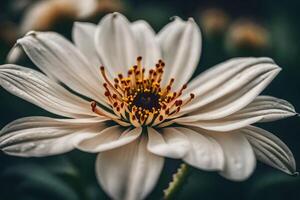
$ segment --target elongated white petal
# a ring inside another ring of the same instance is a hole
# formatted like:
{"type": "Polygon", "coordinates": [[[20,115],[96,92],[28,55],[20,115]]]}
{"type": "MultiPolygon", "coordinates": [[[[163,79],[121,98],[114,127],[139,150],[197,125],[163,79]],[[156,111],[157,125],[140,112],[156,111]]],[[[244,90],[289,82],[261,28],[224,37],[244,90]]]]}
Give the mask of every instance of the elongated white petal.
{"type": "Polygon", "coordinates": [[[157,39],[161,47],[163,59],[166,63],[165,71],[163,77],[162,84],[167,84],[170,78],[175,78],[175,81],[173,87],[175,90],[188,82],[195,70],[199,61],[200,56],[201,52],[201,45],[202,45],[200,29],[192,18],[191,18],[186,21],[182,21],[180,18],[176,17],[173,22],[166,25],[157,35],[157,39]]]}
{"type": "Polygon", "coordinates": [[[98,68],[101,66],[100,57],[98,56],[95,44],[95,39],[96,25],[91,23],[83,22],[75,22],[73,27],[72,36],[73,40],[75,44],[81,51],[83,55],[85,55],[89,62],[90,63],[94,66],[95,72],[100,69],[98,68]]]}
{"type": "Polygon", "coordinates": [[[239,132],[226,133],[210,132],[205,133],[209,135],[215,139],[221,146],[223,150],[225,157],[225,162],[224,169],[219,173],[223,176],[228,179],[236,181],[241,181],[247,179],[251,175],[254,170],[256,165],[256,161],[254,153],[252,148],[245,136],[239,132]]]}
{"type": "Polygon", "coordinates": [[[189,122],[178,122],[179,124],[197,127],[202,128],[208,130],[214,131],[225,132],[231,131],[245,127],[251,124],[255,123],[259,121],[264,117],[260,116],[254,116],[256,117],[248,118],[239,118],[241,119],[230,118],[230,117],[218,120],[199,121],[189,122]]]}
{"type": "Polygon", "coordinates": [[[95,38],[96,44],[96,48],[98,51],[102,63],[107,69],[114,78],[117,73],[127,73],[128,69],[136,63],[137,53],[137,47],[134,36],[131,29],[129,21],[122,15],[118,13],[113,13],[105,16],[100,22],[97,28],[95,38]]]}
{"type": "Polygon", "coordinates": [[[130,128],[126,130],[122,127],[118,125],[105,129],[96,135],[90,138],[83,140],[79,143],[78,142],[77,148],[81,150],[94,153],[96,152],[100,152],[110,150],[127,144],[133,141],[139,137],[142,131],[142,128],[136,128],[132,129],[130,128]]]}
{"type": "Polygon", "coordinates": [[[155,32],[147,22],[143,20],[138,20],[140,21],[136,21],[131,25],[132,31],[136,40],[138,48],[138,55],[142,56],[142,63],[146,70],[147,71],[155,66],[155,65],[161,57],[161,51],[159,45],[156,40],[155,37],[155,32]]]}
{"type": "Polygon", "coordinates": [[[178,127],[173,128],[180,132],[183,134],[188,138],[190,145],[189,151],[187,153],[183,158],[184,161],[189,164],[197,168],[205,170],[222,170],[224,167],[224,156],[223,151],[220,145],[211,137],[204,134],[203,133],[200,129],[196,131],[193,130],[188,128],[178,127]]]}
{"type": "Polygon", "coordinates": [[[193,118],[178,118],[173,121],[180,124],[194,126],[209,130],[216,131],[225,132],[234,130],[242,128],[254,123],[259,122],[263,122],[272,121],[292,116],[296,115],[294,108],[291,104],[284,100],[273,97],[267,96],[259,96],[251,103],[247,106],[241,110],[227,117],[216,120],[209,120],[189,121],[193,118]]]}
{"type": "Polygon", "coordinates": [[[15,65],[8,64],[0,66],[0,85],[5,89],[11,93],[32,103],[46,110],[55,114],[67,117],[73,117],[94,116],[94,114],[91,110],[90,103],[86,101],[79,97],[72,94],[54,81],[50,79],[46,76],[34,70],[27,68],[15,65]]]}
{"type": "Polygon", "coordinates": [[[270,82],[271,82],[281,69],[269,58],[239,58],[237,59],[233,59],[217,66],[199,76],[192,82],[190,87],[187,92],[186,97],[188,97],[189,92],[193,93],[197,96],[191,103],[183,107],[179,115],[189,113],[187,118],[192,121],[203,120],[210,120],[223,118],[238,111],[253,101],[270,82]]]}
{"type": "Polygon", "coordinates": [[[22,46],[26,53],[37,67],[49,76],[52,77],[61,82],[76,92],[84,95],[100,102],[104,100],[104,89],[101,85],[100,77],[94,66],[88,63],[88,62],[81,52],[70,42],[58,34],[53,32],[31,32],[17,41],[17,44],[22,46]]]}
{"type": "Polygon", "coordinates": [[[162,129],[158,132],[154,129],[150,127],[148,127],[148,133],[149,141],[147,147],[149,151],[157,155],[172,158],[181,158],[187,153],[190,148],[190,143],[185,135],[176,129],[174,128],[166,128],[162,129]]]}
{"type": "Polygon", "coordinates": [[[246,136],[250,143],[253,147],[255,154],[258,160],[262,161],[262,162],[289,174],[295,174],[296,170],[296,165],[295,160],[291,151],[281,140],[271,133],[267,131],[257,127],[252,126],[248,126],[240,131],[246,136]]]}
{"type": "Polygon", "coordinates": [[[151,192],[157,181],[163,167],[164,159],[149,152],[146,147],[147,143],[146,137],[142,137],[142,138],[119,148],[100,153],[97,158],[96,165],[97,178],[105,192],[113,199],[120,200],[132,200],[143,199],[151,192]]]}
{"type": "Polygon", "coordinates": [[[249,118],[253,118],[258,116],[262,116],[262,119],[258,122],[268,122],[278,120],[296,115],[296,113],[295,109],[290,103],[285,100],[277,98],[270,96],[258,96],[254,101],[244,108],[238,112],[228,117],[232,118],[230,119],[236,118],[234,119],[249,118]]]}
{"type": "Polygon", "coordinates": [[[22,118],[9,124],[1,130],[0,145],[1,150],[8,154],[18,156],[29,157],[33,156],[34,157],[46,156],[59,154],[67,152],[73,149],[76,143],[87,137],[90,137],[100,131],[100,130],[105,128],[105,124],[102,123],[103,120],[95,118],[87,119],[56,119],[45,117],[29,117],[25,118],[22,118]]]}
{"type": "Polygon", "coordinates": [[[96,117],[88,118],[67,119],[59,119],[47,117],[38,117],[35,116],[31,117],[26,117],[15,120],[11,122],[2,128],[0,132],[0,136],[4,136],[5,133],[7,137],[8,136],[12,136],[7,134],[11,132],[16,132],[25,129],[35,128],[48,127],[56,127],[65,126],[77,128],[90,126],[92,124],[101,124],[109,119],[105,118],[96,117]]]}

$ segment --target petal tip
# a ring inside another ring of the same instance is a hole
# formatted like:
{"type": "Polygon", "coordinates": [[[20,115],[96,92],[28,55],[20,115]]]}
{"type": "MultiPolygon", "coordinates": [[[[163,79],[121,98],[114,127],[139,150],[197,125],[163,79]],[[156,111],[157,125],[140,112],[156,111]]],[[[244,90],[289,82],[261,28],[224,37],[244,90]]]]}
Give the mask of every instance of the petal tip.
{"type": "Polygon", "coordinates": [[[194,23],[195,21],[193,17],[189,17],[187,21],[190,22],[194,23]]]}
{"type": "Polygon", "coordinates": [[[173,16],[168,19],[173,22],[174,21],[182,21],[182,19],[178,16],[173,16]]]}
{"type": "Polygon", "coordinates": [[[28,32],[24,35],[27,36],[36,36],[37,32],[33,30],[32,30],[28,32]]]}
{"type": "Polygon", "coordinates": [[[295,177],[299,176],[299,172],[295,171],[296,172],[292,172],[291,175],[295,177]]]}

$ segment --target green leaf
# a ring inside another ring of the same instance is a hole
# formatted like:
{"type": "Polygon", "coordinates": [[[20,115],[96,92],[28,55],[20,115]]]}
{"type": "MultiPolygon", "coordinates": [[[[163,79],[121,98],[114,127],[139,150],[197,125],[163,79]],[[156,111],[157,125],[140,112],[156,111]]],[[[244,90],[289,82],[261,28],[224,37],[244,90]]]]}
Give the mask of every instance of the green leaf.
{"type": "Polygon", "coordinates": [[[21,196],[30,194],[33,198],[37,196],[40,197],[39,199],[77,200],[79,198],[75,191],[68,185],[56,176],[52,174],[48,171],[40,166],[35,164],[27,164],[23,165],[19,165],[11,167],[2,173],[2,181],[12,179],[21,180],[16,182],[12,186],[16,193],[13,193],[12,196],[18,195],[20,199],[21,196]]]}

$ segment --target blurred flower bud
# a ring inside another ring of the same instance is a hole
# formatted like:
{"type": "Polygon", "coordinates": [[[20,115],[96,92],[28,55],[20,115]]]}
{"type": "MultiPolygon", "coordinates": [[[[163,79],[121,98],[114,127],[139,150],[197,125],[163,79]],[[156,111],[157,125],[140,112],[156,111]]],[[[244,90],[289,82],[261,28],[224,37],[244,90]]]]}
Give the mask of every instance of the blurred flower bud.
{"type": "Polygon", "coordinates": [[[215,8],[211,8],[209,9],[203,10],[200,16],[200,22],[202,26],[202,29],[206,35],[212,35],[219,34],[223,33],[226,28],[227,28],[229,21],[229,17],[223,10],[215,8]]]}
{"type": "Polygon", "coordinates": [[[15,24],[11,22],[7,21],[4,21],[0,23],[0,41],[2,41],[5,45],[12,46],[14,44],[17,37],[17,29],[15,24]]]}
{"type": "Polygon", "coordinates": [[[31,30],[48,30],[54,27],[58,23],[67,19],[72,21],[77,20],[85,20],[100,14],[108,12],[116,11],[120,11],[122,8],[121,2],[118,0],[57,0],[43,0],[45,1],[40,1],[30,7],[25,14],[21,24],[21,34],[25,34],[27,32],[31,30]]]}
{"type": "Polygon", "coordinates": [[[270,43],[269,38],[269,34],[268,30],[264,27],[252,21],[248,20],[239,20],[230,26],[226,36],[226,45],[227,49],[231,51],[244,50],[258,50],[262,51],[267,49],[269,47],[270,43]]]}

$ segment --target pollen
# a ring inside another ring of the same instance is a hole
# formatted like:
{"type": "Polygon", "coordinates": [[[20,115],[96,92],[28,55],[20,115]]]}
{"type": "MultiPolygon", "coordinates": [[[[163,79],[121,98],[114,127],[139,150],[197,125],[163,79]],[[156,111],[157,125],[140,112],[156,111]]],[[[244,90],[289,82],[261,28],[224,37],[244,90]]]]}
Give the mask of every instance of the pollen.
{"type": "MultiPolygon", "coordinates": [[[[144,126],[157,126],[180,111],[181,107],[184,106],[192,100],[196,96],[191,93],[189,98],[185,99],[181,99],[183,91],[188,87],[185,83],[178,91],[172,91],[172,87],[175,81],[174,77],[170,79],[167,85],[162,86],[161,82],[163,77],[165,63],[160,59],[155,66],[147,72],[142,65],[142,58],[140,55],[136,60],[136,65],[129,68],[127,74],[117,74],[116,78],[110,80],[106,74],[105,67],[101,65],[100,69],[101,75],[105,81],[103,85],[105,90],[104,94],[112,110],[117,117],[112,119],[122,125],[132,125],[137,127],[144,126]]],[[[111,118],[112,115],[108,115],[105,111],[100,112],[101,107],[97,109],[97,105],[93,101],[92,106],[92,111],[102,116],[104,115],[111,118]]]]}

